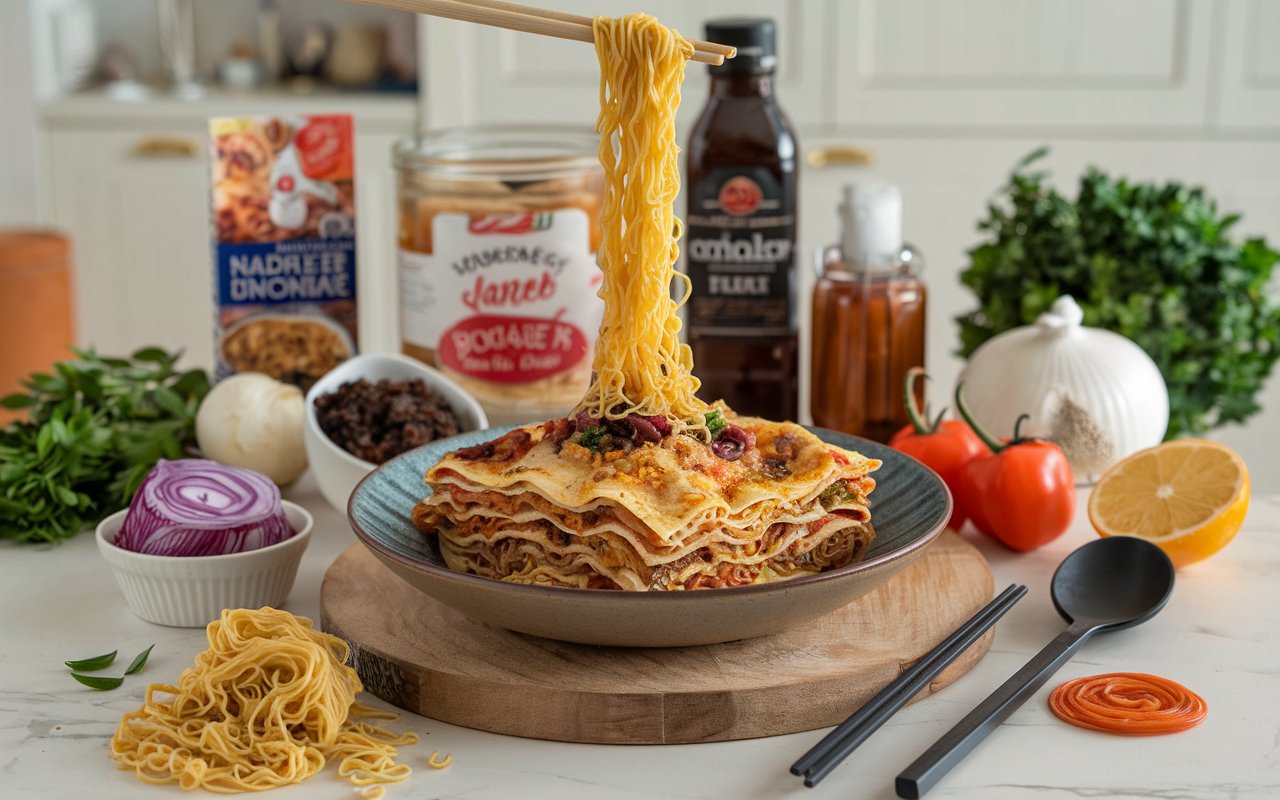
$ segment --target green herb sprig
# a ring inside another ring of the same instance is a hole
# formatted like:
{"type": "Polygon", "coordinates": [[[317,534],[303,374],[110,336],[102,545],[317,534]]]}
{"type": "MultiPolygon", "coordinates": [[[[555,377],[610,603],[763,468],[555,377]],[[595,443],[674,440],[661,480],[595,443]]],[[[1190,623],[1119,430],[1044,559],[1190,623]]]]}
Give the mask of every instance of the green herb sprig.
{"type": "Polygon", "coordinates": [[[68,661],[64,662],[67,667],[74,671],[93,671],[104,669],[113,663],[119,651],[113,651],[106,654],[85,659],[68,661]]]}
{"type": "Polygon", "coordinates": [[[154,646],[154,643],[137,655],[125,671],[123,676],[115,677],[86,675],[81,673],[104,669],[113,663],[118,651],[86,659],[63,662],[72,670],[71,677],[80,683],[96,690],[103,691],[117,688],[123,684],[125,676],[135,674],[143,669],[154,646]]]}
{"type": "Polygon", "coordinates": [[[1023,158],[978,226],[988,239],[968,252],[971,260],[960,280],[978,296],[980,307],[958,317],[964,358],[997,333],[1031,323],[1061,295],[1072,295],[1084,312],[1084,325],[1111,329],[1133,340],[1151,356],[1163,374],[1170,393],[1170,420],[1166,438],[1199,434],[1225,423],[1243,421],[1261,409],[1255,398],[1280,355],[1280,308],[1266,292],[1280,255],[1259,237],[1239,242],[1228,235],[1239,215],[1223,215],[1201,187],[1133,182],[1091,168],[1081,177],[1076,199],[1069,199],[1051,185],[1047,173],[1031,167],[1048,153],[1042,148],[1023,158]]]}
{"type": "Polygon", "coordinates": [[[176,366],[180,354],[152,347],[136,351],[129,359],[101,357],[91,350],[72,349],[76,357],[56,364],[53,374],[32,374],[22,384],[26,391],[0,398],[0,405],[9,409],[27,409],[29,421],[13,422],[0,430],[0,537],[32,542],[58,542],[128,504],[141,481],[160,458],[180,459],[194,442],[194,420],[199,405],[210,385],[204,370],[179,371],[176,366]]]}

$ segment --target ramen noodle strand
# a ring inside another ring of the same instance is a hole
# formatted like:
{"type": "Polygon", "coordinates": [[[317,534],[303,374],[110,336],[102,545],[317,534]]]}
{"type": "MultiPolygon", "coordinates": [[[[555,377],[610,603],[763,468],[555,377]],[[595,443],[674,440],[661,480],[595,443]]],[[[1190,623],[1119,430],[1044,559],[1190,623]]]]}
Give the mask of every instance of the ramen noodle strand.
{"type": "Polygon", "coordinates": [[[1057,687],[1049,697],[1049,707],[1060,719],[1077,726],[1110,733],[1135,736],[1168,734],[1187,730],[1199,724],[1207,715],[1207,705],[1202,698],[1182,685],[1163,677],[1141,673],[1110,673],[1071,680],[1057,687]]]}
{"type": "Polygon", "coordinates": [[[679,187],[678,147],[675,140],[675,120],[686,63],[694,51],[689,42],[648,15],[635,14],[620,18],[596,17],[593,23],[596,49],[601,68],[600,113],[597,124],[605,182],[600,221],[602,236],[598,257],[604,279],[599,293],[604,301],[603,318],[594,354],[592,383],[576,411],[587,410],[596,418],[619,419],[633,413],[665,416],[676,432],[683,431],[709,439],[705,419],[708,406],[694,396],[700,385],[693,375],[691,348],[678,340],[681,324],[677,309],[689,297],[689,278],[675,271],[681,226],[672,209],[679,187]],[[672,282],[679,279],[683,296],[678,302],[671,297],[672,282]]]}
{"type": "Polygon", "coordinates": [[[354,702],[363,685],[353,669],[345,665],[350,650],[342,639],[314,630],[310,620],[271,608],[256,609],[229,609],[207,627],[209,648],[195,657],[194,665],[182,673],[176,685],[154,684],[147,688],[143,708],[125,715],[111,741],[111,754],[121,769],[133,770],[139,779],[151,783],[178,783],[182,788],[227,793],[261,790],[299,782],[321,770],[330,760],[338,760],[340,773],[358,787],[404,781],[412,770],[396,761],[396,746],[417,742],[416,734],[398,735],[357,719],[394,719],[396,715],[371,709],[354,702]]]}

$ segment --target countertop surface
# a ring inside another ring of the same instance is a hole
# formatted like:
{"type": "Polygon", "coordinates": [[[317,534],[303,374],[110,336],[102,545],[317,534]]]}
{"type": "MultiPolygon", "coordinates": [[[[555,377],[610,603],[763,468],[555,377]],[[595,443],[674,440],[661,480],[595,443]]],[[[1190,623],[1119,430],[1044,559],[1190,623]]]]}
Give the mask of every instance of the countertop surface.
{"type": "MultiPolygon", "coordinates": [[[[1255,497],[1244,530],[1228,548],[1209,560],[1183,569],[1167,608],[1142,627],[1094,637],[1057,675],[928,794],[932,798],[1266,798],[1280,795],[1280,496],[1255,497]],[[1152,672],[1179,681],[1207,699],[1209,716],[1197,729],[1171,736],[1123,738],[1078,729],[1056,720],[1045,704],[1050,689],[1069,678],[1114,671],[1152,672]]],[[[894,776],[1063,628],[1047,593],[1053,569],[1068,552],[1095,537],[1082,512],[1066,536],[1034,553],[1020,555],[967,531],[992,565],[998,590],[1012,582],[1026,583],[1031,592],[998,626],[992,649],[973,671],[939,693],[902,710],[816,789],[806,789],[786,768],[824,733],[819,731],[748,741],[680,746],[604,746],[535,741],[471,731],[408,714],[391,727],[419,732],[421,743],[401,749],[402,759],[415,769],[409,783],[387,786],[389,798],[892,798],[894,776]],[[431,751],[452,752],[453,765],[438,771],[425,766],[431,751]]],[[[89,532],[55,548],[0,544],[0,642],[0,796],[55,798],[156,798],[188,796],[175,786],[147,786],[112,765],[107,744],[122,714],[140,706],[147,682],[173,681],[206,644],[203,630],[166,628],[143,622],[128,610],[89,532]],[[114,691],[96,692],[74,682],[61,662],[119,649],[123,663],[153,642],[157,645],[144,672],[114,691]]],[[[308,476],[285,495],[314,511],[317,527],[285,608],[315,618],[323,571],[353,539],[343,517],[326,505],[308,476]]],[[[278,800],[358,797],[331,767],[303,784],[270,792],[278,800]]]]}

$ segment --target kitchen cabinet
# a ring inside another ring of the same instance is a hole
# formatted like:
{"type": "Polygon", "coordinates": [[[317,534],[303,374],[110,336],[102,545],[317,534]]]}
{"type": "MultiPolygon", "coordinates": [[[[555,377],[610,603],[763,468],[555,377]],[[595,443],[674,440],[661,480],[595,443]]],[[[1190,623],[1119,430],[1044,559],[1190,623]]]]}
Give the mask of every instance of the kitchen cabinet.
{"type": "MultiPolygon", "coordinates": [[[[792,118],[802,128],[948,126],[958,128],[1203,129],[1208,122],[1218,62],[1240,59],[1237,100],[1223,107],[1232,114],[1258,92],[1275,92],[1280,80],[1280,57],[1266,45],[1280,29],[1280,11],[1261,0],[1240,0],[1225,8],[1222,0],[1136,0],[1119,4],[1103,0],[969,0],[961,4],[930,0],[653,0],[646,10],[682,32],[701,35],[701,21],[716,15],[768,15],[779,24],[779,91],[792,118]]],[[[423,118],[430,127],[509,122],[594,122],[598,67],[590,46],[566,46],[562,41],[426,17],[419,22],[424,80],[423,118]]],[[[690,64],[680,121],[687,126],[706,92],[706,69],[690,64]]],[[[586,15],[627,13],[635,7],[619,0],[565,0],[564,10],[586,15]]]]}
{"type": "Polygon", "coordinates": [[[72,233],[75,298],[78,314],[78,340],[108,354],[127,353],[147,343],[184,349],[193,364],[209,366],[212,359],[212,311],[209,236],[208,157],[198,134],[58,130],[49,134],[54,219],[57,226],[72,233]]]}
{"type": "Polygon", "coordinates": [[[391,167],[391,148],[396,139],[413,131],[414,101],[401,99],[384,106],[371,106],[336,98],[269,103],[261,99],[229,97],[194,102],[168,101],[136,108],[89,98],[69,99],[45,109],[53,224],[72,234],[78,340],[105,353],[123,353],[151,343],[185,350],[192,365],[212,366],[213,291],[210,234],[210,177],[207,120],[211,116],[238,114],[283,114],[344,110],[356,113],[357,224],[358,232],[357,276],[363,349],[396,349],[394,176],[391,167]]]}
{"type": "Polygon", "coordinates": [[[1120,4],[1105,0],[968,0],[964,3],[940,3],[933,0],[859,0],[832,4],[830,23],[838,33],[833,58],[835,124],[840,125],[941,125],[963,127],[1052,126],[1056,128],[1203,127],[1209,90],[1214,4],[1205,0],[1133,0],[1120,4]]]}
{"type": "Polygon", "coordinates": [[[1225,0],[1220,15],[1226,43],[1222,50],[1222,91],[1213,108],[1213,122],[1217,128],[1229,132],[1271,133],[1272,138],[1280,133],[1280,49],[1274,45],[1280,30],[1280,4],[1266,0],[1225,0]]]}
{"type": "MultiPolygon", "coordinates": [[[[598,112],[598,63],[592,46],[443,19],[421,17],[419,40],[425,43],[420,71],[425,76],[421,110],[426,127],[439,128],[459,125],[538,122],[593,126],[598,112]]],[[[827,0],[782,3],[772,0],[649,0],[644,10],[691,37],[702,38],[702,20],[719,16],[774,16],[779,22],[778,90],[786,99],[787,111],[798,125],[821,124],[829,112],[822,103],[827,79],[823,69],[823,49],[811,45],[824,37],[824,23],[827,0]]],[[[705,64],[689,63],[683,93],[685,100],[678,120],[687,130],[705,98],[709,81],[705,64]]],[[[584,15],[622,15],[635,11],[637,6],[624,0],[566,0],[556,3],[557,10],[584,15]]]]}

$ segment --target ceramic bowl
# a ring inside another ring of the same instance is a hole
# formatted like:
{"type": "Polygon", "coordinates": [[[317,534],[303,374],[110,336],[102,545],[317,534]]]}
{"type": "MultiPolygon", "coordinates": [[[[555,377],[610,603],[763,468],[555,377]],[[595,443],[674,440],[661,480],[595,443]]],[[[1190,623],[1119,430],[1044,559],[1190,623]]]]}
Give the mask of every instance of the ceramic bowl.
{"type": "Polygon", "coordinates": [[[162,556],[138,553],[115,546],[115,538],[123,524],[127,509],[103,519],[96,531],[97,546],[109,565],[130,609],[143,620],[163,625],[181,627],[203,627],[220,616],[225,608],[254,608],[283,605],[292,587],[300,560],[309,543],[313,525],[312,516],[307,510],[289,501],[282,501],[283,509],[295,535],[274,545],[234,554],[191,557],[162,556]]]}
{"type": "Polygon", "coordinates": [[[897,451],[871,441],[819,429],[814,432],[831,443],[883,461],[871,499],[872,520],[877,536],[863,561],[828,572],[763,585],[679,592],[636,592],[522,585],[451,571],[444,563],[435,537],[423,536],[411,522],[411,508],[430,491],[421,482],[426,469],[449,450],[483,442],[511,428],[497,428],[444,439],[390,460],[364,479],[352,494],[347,515],[357,536],[385,565],[415,588],[481,622],[547,638],[597,645],[659,647],[711,644],[767,635],[813,621],[876,588],[921,555],[944,528],[952,507],[952,498],[941,479],[921,463],[897,451]]]}
{"type": "Polygon", "coordinates": [[[335,444],[320,428],[314,409],[315,398],[337,390],[342,384],[363,378],[373,382],[383,379],[400,380],[421,379],[433,390],[444,397],[457,416],[461,430],[465,432],[482,430],[488,426],[487,417],[478,402],[459,386],[442,373],[416,360],[397,354],[367,354],[354,357],[337,366],[313,385],[305,399],[306,410],[304,442],[310,468],[324,497],[339,512],[345,513],[349,497],[356,484],[378,466],[353,455],[335,444]]]}

